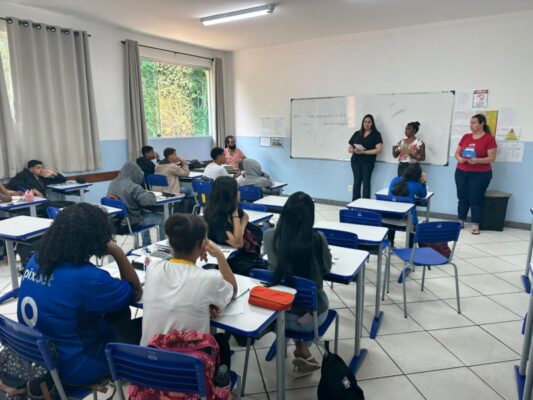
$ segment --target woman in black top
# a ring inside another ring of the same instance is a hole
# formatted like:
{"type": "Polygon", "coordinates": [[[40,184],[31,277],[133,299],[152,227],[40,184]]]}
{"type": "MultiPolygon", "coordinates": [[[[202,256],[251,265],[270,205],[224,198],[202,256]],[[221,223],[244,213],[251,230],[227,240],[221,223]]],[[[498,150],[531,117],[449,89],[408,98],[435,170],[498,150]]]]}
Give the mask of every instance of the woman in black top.
{"type": "Polygon", "coordinates": [[[363,119],[360,130],[354,133],[349,141],[348,151],[352,154],[351,161],[351,165],[354,179],[352,200],[356,200],[361,197],[361,184],[363,184],[363,198],[370,198],[371,182],[371,177],[375,164],[377,154],[381,153],[383,145],[382,138],[380,132],[376,129],[374,119],[371,114],[366,114],[363,119]]]}

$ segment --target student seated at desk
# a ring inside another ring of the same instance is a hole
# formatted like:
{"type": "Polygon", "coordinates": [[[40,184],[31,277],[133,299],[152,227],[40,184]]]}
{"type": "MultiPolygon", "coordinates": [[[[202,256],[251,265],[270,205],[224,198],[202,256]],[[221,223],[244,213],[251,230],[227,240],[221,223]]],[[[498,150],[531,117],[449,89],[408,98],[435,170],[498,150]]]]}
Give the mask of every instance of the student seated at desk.
{"type": "MultiPolygon", "coordinates": [[[[155,205],[157,200],[155,194],[146,190],[141,186],[144,181],[144,174],[140,167],[134,162],[127,162],[122,168],[118,175],[110,184],[108,191],[107,196],[117,198],[123,201],[128,209],[129,219],[132,226],[154,224],[158,226],[160,240],[165,239],[164,224],[164,214],[157,212],[151,212],[142,208],[155,205]]],[[[151,244],[150,230],[142,231],[142,245],[147,246],[151,244]]]]}
{"type": "Polygon", "coordinates": [[[225,164],[226,164],[238,169],[241,162],[247,158],[242,151],[238,147],[237,149],[236,140],[234,136],[230,135],[225,138],[225,147],[224,151],[225,157],[225,164]]]}
{"type": "Polygon", "coordinates": [[[11,191],[7,189],[6,188],[3,184],[0,184],[0,202],[5,203],[11,202],[13,196],[21,196],[25,193],[18,191],[11,191]]]}
{"type": "MultiPolygon", "coordinates": [[[[179,157],[176,152],[176,149],[170,147],[164,149],[164,159],[159,161],[159,162],[155,167],[155,173],[157,174],[166,176],[168,181],[169,185],[166,191],[177,194],[182,193],[190,195],[191,192],[187,193],[182,189],[180,189],[180,182],[179,177],[185,176],[189,176],[190,173],[187,161],[179,157]]],[[[154,190],[158,190],[156,187],[154,190]]]]}
{"type": "MultiPolygon", "coordinates": [[[[52,170],[46,169],[41,161],[35,160],[30,160],[27,164],[27,168],[24,169],[12,178],[7,185],[8,188],[12,190],[33,190],[36,196],[42,197],[46,198],[46,187],[51,184],[66,183],[66,178],[61,174],[52,170]]],[[[69,204],[73,204],[71,201],[69,204]]]]}
{"type": "Polygon", "coordinates": [[[260,251],[262,240],[262,230],[249,222],[249,216],[239,207],[240,197],[237,181],[230,177],[221,177],[213,182],[204,213],[204,218],[208,225],[208,235],[209,239],[220,245],[228,245],[238,250],[237,254],[231,257],[229,263],[234,273],[248,276],[251,269],[256,268],[265,268],[261,256],[260,251]]]}
{"type": "Polygon", "coordinates": [[[141,150],[142,156],[136,159],[136,164],[140,167],[144,174],[144,176],[155,173],[155,165],[152,160],[159,161],[159,155],[152,146],[143,146],[141,150]]]}
{"type": "MultiPolygon", "coordinates": [[[[318,322],[319,326],[323,323],[327,315],[329,304],[327,296],[323,289],[323,276],[330,272],[332,265],[332,256],[325,236],[321,233],[313,230],[315,211],[314,201],[308,195],[302,192],[296,192],[290,196],[282,210],[276,228],[265,231],[264,240],[265,248],[269,262],[269,269],[275,270],[272,286],[283,282],[290,282],[293,276],[304,278],[314,281],[317,286],[318,308],[318,322]]],[[[311,343],[306,343],[302,341],[295,341],[296,348],[292,362],[296,372],[304,375],[316,370],[320,369],[320,364],[311,354],[309,350],[311,343]]],[[[286,313],[286,329],[302,332],[312,332],[314,328],[311,310],[293,308],[286,313]]]]}
{"type": "Polygon", "coordinates": [[[238,180],[239,186],[255,186],[261,188],[264,192],[273,185],[273,181],[270,179],[269,175],[262,171],[261,166],[259,162],[255,160],[247,158],[242,163],[242,168],[244,171],[244,176],[239,177],[238,180]]]}
{"type": "Polygon", "coordinates": [[[37,253],[31,258],[22,277],[18,298],[17,315],[20,322],[36,329],[53,341],[59,363],[59,372],[62,383],[70,385],[85,385],[94,383],[109,375],[108,365],[105,353],[106,344],[117,340],[132,343],[139,339],[130,337],[132,326],[138,325],[140,321],[130,319],[129,305],[141,297],[142,287],[135,271],[120,247],[113,242],[107,215],[98,207],[83,202],[62,210],[42,239],[37,253]],[[113,279],[109,273],[97,267],[89,261],[92,256],[101,256],[105,254],[112,256],[117,263],[122,279],[113,279]]]}
{"type": "MultiPolygon", "coordinates": [[[[401,177],[396,177],[392,179],[389,188],[389,195],[393,195],[410,198],[414,203],[416,197],[424,197],[427,195],[426,182],[426,174],[422,172],[420,164],[416,163],[408,166],[401,177]]],[[[412,210],[412,223],[416,230],[416,228],[418,221],[416,210],[416,206],[412,210]]],[[[392,247],[394,244],[395,230],[389,229],[388,237],[392,247]]],[[[414,237],[414,233],[410,232],[409,245],[412,248],[414,237]]]]}
{"type": "Polygon", "coordinates": [[[241,174],[239,173],[233,175],[227,172],[224,166],[226,159],[223,148],[216,147],[212,149],[210,154],[213,162],[207,165],[204,170],[203,175],[206,178],[213,180],[215,180],[220,177],[233,177],[237,178],[241,174]]]}
{"type": "MultiPolygon", "coordinates": [[[[216,317],[230,302],[237,292],[237,282],[222,251],[206,237],[207,227],[201,217],[189,214],[172,214],[165,223],[165,230],[172,248],[174,258],[153,264],[147,269],[143,300],[143,323],[141,345],[147,345],[155,334],[168,334],[171,330],[184,331],[195,330],[205,333],[210,333],[210,317],[216,317]],[[217,259],[218,269],[206,270],[195,265],[198,259],[207,260],[207,253],[217,259]]],[[[230,353],[229,344],[224,334],[216,334],[215,338],[219,344],[221,357],[221,365],[225,364],[230,370],[230,353]]]]}

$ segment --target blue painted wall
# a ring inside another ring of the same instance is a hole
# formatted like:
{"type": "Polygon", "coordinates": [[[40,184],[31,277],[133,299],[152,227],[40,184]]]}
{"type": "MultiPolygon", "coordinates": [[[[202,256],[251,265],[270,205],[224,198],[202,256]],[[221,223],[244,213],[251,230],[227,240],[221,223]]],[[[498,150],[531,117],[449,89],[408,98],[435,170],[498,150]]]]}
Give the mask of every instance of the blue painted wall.
{"type": "MultiPolygon", "coordinates": [[[[289,183],[285,193],[304,191],[317,198],[351,202],[351,194],[348,190],[348,186],[354,182],[349,162],[295,159],[290,159],[290,139],[284,139],[284,148],[259,147],[259,137],[246,137],[238,136],[238,145],[248,157],[256,159],[261,163],[265,171],[271,175],[273,179],[289,183]]],[[[529,210],[533,205],[533,142],[526,142],[523,163],[494,163],[493,168],[493,179],[488,190],[495,190],[507,192],[512,194],[508,207],[506,220],[517,222],[531,223],[531,216],[529,210]]],[[[455,214],[457,205],[456,190],[454,179],[456,160],[450,156],[449,166],[424,166],[424,170],[428,175],[428,185],[430,190],[436,193],[432,201],[432,211],[440,213],[455,214]]],[[[372,193],[388,185],[391,179],[396,176],[397,164],[380,162],[376,164],[372,179],[372,193]]]]}

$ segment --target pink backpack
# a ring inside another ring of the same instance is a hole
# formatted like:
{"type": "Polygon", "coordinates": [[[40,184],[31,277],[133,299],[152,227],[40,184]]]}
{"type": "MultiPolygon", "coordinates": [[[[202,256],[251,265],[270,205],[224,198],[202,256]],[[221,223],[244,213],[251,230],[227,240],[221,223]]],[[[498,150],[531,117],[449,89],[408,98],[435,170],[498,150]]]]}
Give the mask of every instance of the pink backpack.
{"type": "MultiPolygon", "coordinates": [[[[216,372],[219,366],[219,348],[217,342],[211,334],[207,334],[196,331],[186,331],[180,332],[173,330],[167,334],[156,334],[150,341],[148,346],[160,349],[169,350],[192,355],[202,360],[204,368],[208,391],[207,400],[225,400],[230,398],[230,391],[226,388],[215,387],[213,379],[216,372]]],[[[134,385],[130,385],[128,392],[129,395],[128,400],[199,400],[200,396],[196,394],[180,393],[163,391],[134,385]]]]}

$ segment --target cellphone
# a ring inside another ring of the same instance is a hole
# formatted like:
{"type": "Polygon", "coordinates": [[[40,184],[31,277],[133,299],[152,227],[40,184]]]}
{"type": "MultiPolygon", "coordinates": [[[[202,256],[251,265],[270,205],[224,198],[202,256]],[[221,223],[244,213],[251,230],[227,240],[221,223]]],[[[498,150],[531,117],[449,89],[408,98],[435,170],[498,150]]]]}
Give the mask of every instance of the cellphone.
{"type": "Polygon", "coordinates": [[[170,198],[168,197],[173,197],[177,196],[173,193],[166,192],[162,192],[162,196],[165,197],[170,198]]]}

